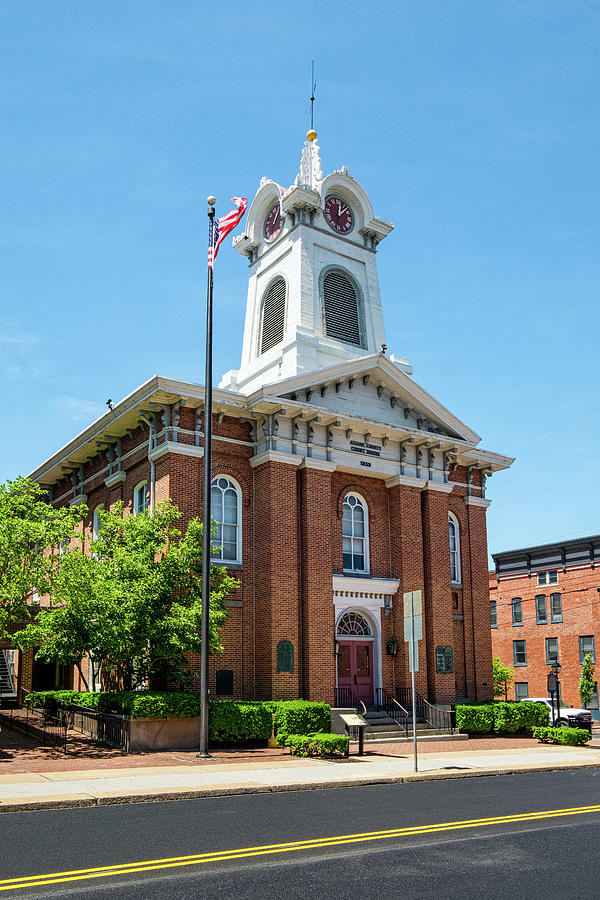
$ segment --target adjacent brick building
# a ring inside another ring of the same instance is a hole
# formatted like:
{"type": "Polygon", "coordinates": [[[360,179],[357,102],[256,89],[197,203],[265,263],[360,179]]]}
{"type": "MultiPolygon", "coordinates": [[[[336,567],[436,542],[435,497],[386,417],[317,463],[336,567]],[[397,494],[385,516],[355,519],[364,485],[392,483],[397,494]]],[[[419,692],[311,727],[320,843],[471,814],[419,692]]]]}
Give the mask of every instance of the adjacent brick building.
{"type": "MultiPolygon", "coordinates": [[[[394,225],[375,216],[366,193],[345,167],[323,178],[318,145],[311,133],[304,147],[299,175],[289,190],[263,178],[235,247],[249,262],[249,286],[241,369],[227,373],[214,393],[213,515],[219,526],[215,555],[239,578],[240,587],[228,601],[230,617],[224,631],[225,654],[211,661],[212,694],[251,698],[310,698],[334,702],[336,687],[345,687],[368,702],[377,690],[394,691],[410,684],[403,634],[403,592],[422,590],[424,629],[416,686],[433,703],[447,703],[459,698],[482,700],[492,696],[486,529],[485,477],[510,465],[513,459],[478,448],[479,437],[414,381],[406,359],[388,355],[376,263],[376,249],[394,225]]],[[[122,499],[131,514],[170,496],[186,519],[201,514],[204,386],[155,375],[33,472],[55,504],[87,502],[86,533],[93,535],[95,511],[122,499]]]]}
{"type": "MultiPolygon", "coordinates": [[[[600,636],[600,534],[567,541],[493,554],[496,568],[489,576],[493,652],[504,664],[515,668],[515,682],[510,687],[510,697],[515,698],[547,696],[547,677],[552,663],[558,659],[561,665],[560,673],[561,695],[569,705],[579,707],[581,703],[577,688],[584,656],[589,651],[594,662],[600,636]]],[[[598,702],[598,685],[589,706],[595,719],[599,719],[598,702]]]]}

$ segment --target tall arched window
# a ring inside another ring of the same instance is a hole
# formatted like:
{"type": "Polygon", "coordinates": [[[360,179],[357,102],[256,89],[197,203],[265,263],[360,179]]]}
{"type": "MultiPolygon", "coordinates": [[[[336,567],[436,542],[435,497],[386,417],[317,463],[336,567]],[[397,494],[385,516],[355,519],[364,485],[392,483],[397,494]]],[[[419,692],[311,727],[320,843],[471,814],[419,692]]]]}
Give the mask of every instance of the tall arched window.
{"type": "Polygon", "coordinates": [[[103,504],[101,504],[94,509],[92,521],[92,540],[97,540],[99,536],[101,525],[99,513],[105,510],[103,504]]]}
{"type": "Polygon", "coordinates": [[[148,511],[148,492],[147,490],[148,486],[146,481],[142,481],[134,488],[133,497],[133,511],[135,515],[148,511]]]}
{"type": "Polygon", "coordinates": [[[212,538],[212,557],[215,561],[232,562],[241,562],[241,490],[235,481],[228,476],[220,475],[213,479],[211,487],[211,511],[213,521],[216,525],[216,532],[212,538]]]}
{"type": "Polygon", "coordinates": [[[343,547],[343,571],[365,573],[369,571],[368,535],[368,511],[366,503],[359,495],[351,493],[344,498],[343,506],[342,525],[343,547]]]}
{"type": "Polygon", "coordinates": [[[451,582],[457,584],[461,584],[460,549],[460,537],[458,520],[451,512],[449,515],[449,540],[450,560],[451,582]]]}
{"type": "Polygon", "coordinates": [[[261,337],[260,353],[262,354],[283,340],[285,319],[286,285],[283,277],[277,277],[270,285],[266,292],[263,302],[261,337]]]}
{"type": "Polygon", "coordinates": [[[323,282],[323,300],[325,319],[325,328],[327,336],[360,346],[361,342],[360,321],[357,292],[351,280],[342,272],[338,270],[330,270],[325,276],[323,282]]]}

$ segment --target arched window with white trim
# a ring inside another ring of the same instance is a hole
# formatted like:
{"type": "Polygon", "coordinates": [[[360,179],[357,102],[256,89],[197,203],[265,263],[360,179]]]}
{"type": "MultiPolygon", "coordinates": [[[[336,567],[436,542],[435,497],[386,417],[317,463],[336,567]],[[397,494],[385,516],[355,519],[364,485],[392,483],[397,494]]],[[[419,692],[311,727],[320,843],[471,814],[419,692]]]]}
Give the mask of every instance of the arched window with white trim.
{"type": "Polygon", "coordinates": [[[283,277],[279,276],[270,283],[263,300],[260,355],[282,342],[284,333],[286,297],[286,284],[283,277]]]}
{"type": "Polygon", "coordinates": [[[322,283],[322,297],[325,325],[326,336],[362,347],[361,321],[358,292],[350,276],[339,269],[330,269],[324,276],[322,283]]]}
{"type": "Polygon", "coordinates": [[[241,522],[241,488],[231,476],[219,475],[214,478],[211,484],[211,513],[213,522],[216,526],[216,530],[212,538],[212,546],[211,557],[214,561],[227,563],[232,562],[242,562],[241,522]]]}
{"type": "Polygon", "coordinates": [[[104,505],[100,504],[95,508],[93,512],[92,523],[92,540],[94,541],[98,539],[100,531],[101,526],[100,513],[104,511],[104,505]]]}
{"type": "Polygon", "coordinates": [[[369,569],[368,524],[368,508],[366,503],[360,495],[353,493],[348,493],[344,499],[342,517],[343,555],[343,568],[344,572],[368,573],[369,569]]]}
{"type": "Polygon", "coordinates": [[[461,584],[460,546],[460,532],[458,520],[452,513],[449,513],[449,542],[450,562],[451,582],[454,584],[461,584]]]}
{"type": "Polygon", "coordinates": [[[140,514],[148,511],[148,486],[147,481],[142,481],[134,488],[133,497],[133,511],[134,515],[140,514]]]}

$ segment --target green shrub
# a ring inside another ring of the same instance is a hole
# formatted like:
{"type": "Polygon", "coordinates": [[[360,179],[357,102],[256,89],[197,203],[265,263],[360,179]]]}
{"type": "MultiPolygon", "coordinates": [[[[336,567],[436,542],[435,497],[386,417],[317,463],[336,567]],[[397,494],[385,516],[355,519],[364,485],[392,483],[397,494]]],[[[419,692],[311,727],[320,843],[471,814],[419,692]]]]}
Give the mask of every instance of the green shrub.
{"type": "Polygon", "coordinates": [[[535,726],[546,726],[549,721],[549,708],[544,704],[529,702],[495,702],[489,703],[456,706],[456,727],[461,731],[469,733],[517,733],[535,726]]]}
{"type": "Polygon", "coordinates": [[[547,726],[549,721],[549,709],[545,704],[524,701],[520,702],[497,702],[493,703],[494,723],[494,732],[499,733],[515,733],[536,726],[547,726]]]}
{"type": "Polygon", "coordinates": [[[470,733],[489,733],[493,730],[494,720],[494,715],[493,704],[476,706],[466,705],[457,705],[456,710],[456,726],[459,731],[470,733]]]}
{"type": "Polygon", "coordinates": [[[267,740],[272,734],[272,713],[268,704],[257,702],[240,702],[225,700],[227,701],[211,701],[209,705],[209,741],[216,743],[236,743],[257,740],[267,740]]]}
{"type": "Polygon", "coordinates": [[[288,734],[285,739],[285,746],[289,747],[292,754],[304,757],[322,757],[326,758],[348,756],[349,737],[344,735],[316,733],[306,735],[288,734]]]}
{"type": "Polygon", "coordinates": [[[279,743],[283,744],[287,735],[305,735],[323,732],[328,734],[331,730],[331,708],[324,703],[298,700],[274,702],[268,705],[273,709],[273,720],[275,732],[279,743]]]}
{"type": "Polygon", "coordinates": [[[586,743],[591,739],[591,735],[586,729],[566,727],[532,727],[533,737],[544,743],[548,742],[567,745],[582,745],[586,743]]]}

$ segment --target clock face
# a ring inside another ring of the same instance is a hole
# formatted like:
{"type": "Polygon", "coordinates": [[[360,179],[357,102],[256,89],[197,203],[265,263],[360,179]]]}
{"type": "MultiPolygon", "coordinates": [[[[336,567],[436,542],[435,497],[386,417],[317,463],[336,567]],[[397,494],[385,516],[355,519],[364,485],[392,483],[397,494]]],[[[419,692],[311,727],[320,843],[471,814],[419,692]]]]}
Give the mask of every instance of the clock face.
{"type": "Polygon", "coordinates": [[[339,233],[346,234],[350,232],[353,226],[353,216],[351,208],[347,202],[336,196],[332,195],[326,199],[324,207],[324,212],[326,220],[330,227],[335,231],[339,233]]]}
{"type": "Polygon", "coordinates": [[[280,232],[282,223],[281,212],[281,208],[279,203],[275,203],[269,211],[265,221],[264,230],[264,235],[267,240],[273,240],[280,232]]]}

